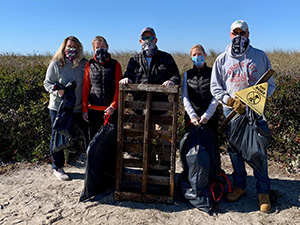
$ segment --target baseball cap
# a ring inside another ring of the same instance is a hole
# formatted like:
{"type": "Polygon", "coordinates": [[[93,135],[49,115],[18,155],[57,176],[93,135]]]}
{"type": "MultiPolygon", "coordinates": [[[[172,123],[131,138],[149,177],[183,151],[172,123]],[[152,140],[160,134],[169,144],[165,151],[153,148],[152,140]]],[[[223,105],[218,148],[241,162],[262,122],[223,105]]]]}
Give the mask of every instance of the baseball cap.
{"type": "Polygon", "coordinates": [[[236,21],[232,23],[230,31],[232,31],[238,28],[242,29],[244,31],[248,31],[248,26],[246,22],[242,20],[236,20],[236,21]]]}
{"type": "Polygon", "coordinates": [[[154,29],[150,27],[145,27],[141,32],[141,38],[145,32],[149,32],[152,33],[152,34],[155,38],[156,36],[154,29]]]}

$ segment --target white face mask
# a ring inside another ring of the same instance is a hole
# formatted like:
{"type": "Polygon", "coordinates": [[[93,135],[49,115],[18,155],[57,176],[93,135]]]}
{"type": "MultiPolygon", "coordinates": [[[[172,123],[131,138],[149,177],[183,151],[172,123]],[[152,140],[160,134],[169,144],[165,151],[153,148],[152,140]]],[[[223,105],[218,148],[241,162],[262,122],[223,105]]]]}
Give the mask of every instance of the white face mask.
{"type": "Polygon", "coordinates": [[[243,36],[238,35],[236,36],[232,39],[232,52],[235,54],[239,54],[244,53],[247,48],[249,43],[249,39],[243,36]]]}
{"type": "Polygon", "coordinates": [[[153,56],[155,54],[156,44],[154,40],[145,40],[142,44],[142,51],[144,51],[147,56],[153,56]]]}

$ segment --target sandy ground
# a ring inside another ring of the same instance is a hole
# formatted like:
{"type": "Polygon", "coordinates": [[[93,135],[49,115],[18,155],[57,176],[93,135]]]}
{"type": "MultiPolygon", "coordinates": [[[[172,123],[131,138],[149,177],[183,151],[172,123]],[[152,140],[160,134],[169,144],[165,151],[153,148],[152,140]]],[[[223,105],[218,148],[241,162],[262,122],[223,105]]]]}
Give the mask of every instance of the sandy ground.
{"type": "MultiPolygon", "coordinates": [[[[222,199],[219,204],[211,214],[207,214],[176,198],[173,205],[139,203],[126,201],[115,201],[111,192],[100,195],[90,201],[83,203],[77,203],[84,184],[85,161],[84,157],[80,157],[77,161],[70,164],[65,169],[71,179],[70,181],[60,181],[53,175],[49,164],[40,165],[20,164],[13,167],[5,167],[6,172],[0,174],[0,224],[119,224],[182,224],[278,224],[300,224],[300,174],[288,174],[282,165],[269,161],[269,173],[271,180],[272,213],[267,214],[259,213],[254,177],[248,166],[247,189],[247,194],[236,203],[230,203],[222,199]]],[[[229,175],[232,171],[228,155],[224,154],[222,158],[222,166],[229,175]]],[[[177,161],[176,177],[180,171],[180,162],[177,161]]]]}

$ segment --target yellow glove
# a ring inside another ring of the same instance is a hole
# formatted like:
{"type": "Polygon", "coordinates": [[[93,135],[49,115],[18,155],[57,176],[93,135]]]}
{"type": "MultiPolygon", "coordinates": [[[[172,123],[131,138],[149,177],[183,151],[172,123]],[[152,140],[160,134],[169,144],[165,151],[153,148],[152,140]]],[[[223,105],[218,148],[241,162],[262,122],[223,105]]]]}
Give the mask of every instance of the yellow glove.
{"type": "Polygon", "coordinates": [[[239,114],[244,114],[245,112],[245,108],[246,108],[244,104],[238,99],[237,99],[230,97],[227,103],[227,106],[229,106],[233,108],[235,112],[236,111],[239,114]]]}

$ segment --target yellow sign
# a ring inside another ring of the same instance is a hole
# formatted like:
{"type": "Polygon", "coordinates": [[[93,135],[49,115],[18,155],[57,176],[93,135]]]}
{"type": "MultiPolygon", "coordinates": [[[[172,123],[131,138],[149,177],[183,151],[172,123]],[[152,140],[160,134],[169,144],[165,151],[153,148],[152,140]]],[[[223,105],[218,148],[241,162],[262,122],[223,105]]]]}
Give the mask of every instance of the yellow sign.
{"type": "Polygon", "coordinates": [[[235,93],[235,96],[242,101],[257,113],[260,115],[263,115],[264,108],[266,100],[267,93],[268,87],[268,83],[264,82],[266,83],[264,83],[247,88],[242,90],[235,93]]]}

